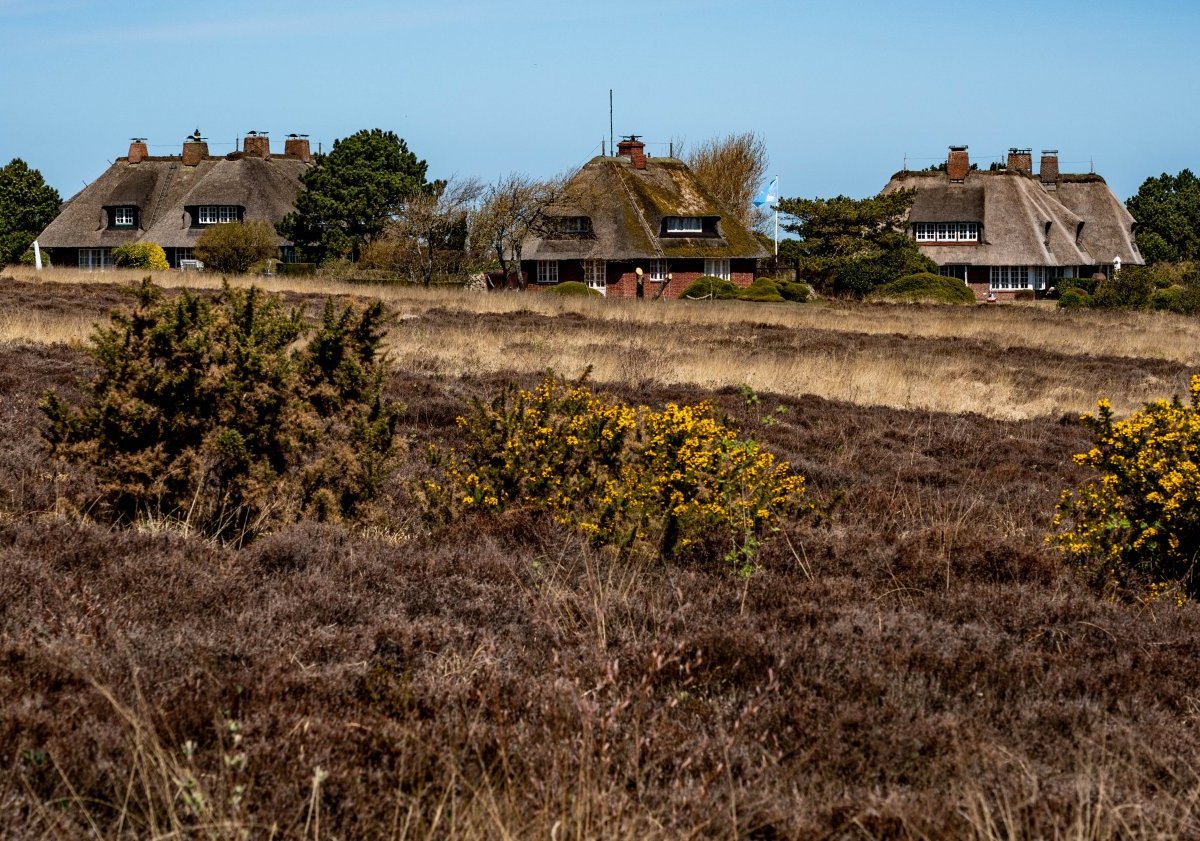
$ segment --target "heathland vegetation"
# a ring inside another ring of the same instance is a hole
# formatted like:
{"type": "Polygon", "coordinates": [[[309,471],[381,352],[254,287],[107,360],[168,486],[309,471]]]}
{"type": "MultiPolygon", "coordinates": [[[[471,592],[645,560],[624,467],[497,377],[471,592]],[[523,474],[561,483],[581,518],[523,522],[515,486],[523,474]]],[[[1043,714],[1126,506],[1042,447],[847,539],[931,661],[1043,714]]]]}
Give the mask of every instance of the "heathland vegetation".
{"type": "Polygon", "coordinates": [[[1194,405],[1146,402],[1190,394],[1200,327],[1185,316],[1017,306],[990,308],[816,302],[802,307],[708,300],[642,303],[353,284],[321,278],[270,278],[272,297],[190,274],[169,278],[198,288],[142,290],[136,302],[96,275],[9,272],[0,341],[0,566],[0,741],[7,746],[0,784],[0,823],[7,837],[716,837],[1070,838],[1196,835],[1195,641],[1200,624],[1187,571],[1160,561],[1194,534],[1194,405]],[[355,477],[355,432],[373,405],[396,423],[368,502],[346,508],[304,502],[355,477]],[[192,384],[197,428],[134,457],[96,459],[101,441],[138,441],[157,395],[181,380],[192,384]],[[227,516],[188,520],[189,494],[210,512],[217,497],[279,512],[253,532],[200,527],[227,516]],[[129,504],[139,481],[172,486],[175,503],[129,504]],[[251,443],[287,439],[289,458],[268,466],[251,443]],[[142,347],[116,372],[105,348],[142,347]],[[54,457],[67,416],[75,458],[54,457]],[[356,329],[380,299],[390,315],[356,329]],[[111,487],[122,463],[141,479],[111,487]],[[1154,458],[1123,461],[1131,441],[1154,458]],[[1180,492],[1154,499],[1166,476],[1180,492]],[[1111,558],[1139,541],[1144,554],[1111,558]]]}
{"type": "MultiPolygon", "coordinates": [[[[747,289],[704,276],[679,301],[603,301],[580,283],[552,295],[481,294],[449,281],[519,260],[522,238],[542,230],[562,183],[510,175],[495,183],[427,181],[425,164],[392,132],[370,131],[343,140],[308,173],[308,193],[282,227],[314,257],[302,275],[237,276],[273,256],[269,230],[217,225],[203,258],[232,275],[120,271],[113,275],[8,267],[0,323],[0,827],[0,838],[1022,838],[1103,839],[1200,836],[1197,716],[1200,518],[1200,323],[1186,316],[1200,289],[1184,242],[1171,240],[1187,178],[1148,190],[1173,205],[1148,242],[1177,262],[1126,268],[1111,281],[1063,283],[1060,304],[971,307],[963,284],[940,276],[896,226],[912,195],[786,201],[784,261],[747,289]]],[[[762,177],[765,149],[753,134],[698,146],[692,161],[744,205],[762,177]]],[[[161,255],[135,248],[121,260],[153,271],[161,255]]]]}

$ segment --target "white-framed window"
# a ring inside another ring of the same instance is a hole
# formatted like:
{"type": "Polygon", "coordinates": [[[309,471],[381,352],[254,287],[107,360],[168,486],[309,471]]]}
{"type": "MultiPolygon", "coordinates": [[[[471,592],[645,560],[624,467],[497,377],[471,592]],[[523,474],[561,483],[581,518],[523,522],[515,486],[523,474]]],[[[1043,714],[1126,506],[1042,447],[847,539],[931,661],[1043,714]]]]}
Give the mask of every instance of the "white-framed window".
{"type": "Polygon", "coordinates": [[[188,260],[190,261],[195,259],[193,249],[180,247],[174,249],[174,268],[181,268],[181,261],[188,260]]]}
{"type": "Polygon", "coordinates": [[[113,222],[114,227],[133,227],[135,223],[135,208],[131,206],[119,206],[114,209],[113,222]]]}
{"type": "Polygon", "coordinates": [[[78,268],[88,270],[104,270],[113,266],[111,249],[105,248],[79,248],[78,253],[78,268]]]}
{"type": "Polygon", "coordinates": [[[727,280],[730,280],[730,263],[729,259],[705,259],[704,264],[704,275],[716,277],[727,280]]]}
{"type": "Polygon", "coordinates": [[[582,262],[584,282],[589,286],[602,287],[605,285],[606,272],[606,265],[604,260],[584,260],[582,262]]]}
{"type": "Polygon", "coordinates": [[[665,259],[652,259],[649,264],[649,270],[648,275],[650,281],[657,282],[665,282],[669,271],[669,262],[665,259]]]}
{"type": "Polygon", "coordinates": [[[558,261],[554,260],[537,260],[536,282],[541,283],[557,283],[559,279],[559,268],[558,261]]]}
{"type": "Polygon", "coordinates": [[[1048,267],[1037,267],[1035,271],[1035,289],[1045,289],[1051,285],[1056,285],[1061,279],[1075,276],[1075,272],[1074,267],[1052,266],[1048,267]]]}
{"type": "Polygon", "coordinates": [[[703,232],[703,219],[699,217],[667,217],[665,220],[665,231],[669,234],[698,234],[703,232]]]}
{"type": "Polygon", "coordinates": [[[204,225],[230,223],[238,221],[238,206],[224,206],[208,205],[198,207],[198,224],[204,225]]]}
{"type": "Polygon", "coordinates": [[[564,233],[575,234],[583,234],[590,233],[592,229],[591,221],[590,217],[584,216],[567,216],[561,218],[561,229],[564,233]]]}
{"type": "Polygon", "coordinates": [[[939,274],[944,277],[949,277],[961,280],[965,283],[967,282],[967,266],[963,265],[944,265],[939,267],[939,274]]]}
{"type": "Polygon", "coordinates": [[[975,222],[954,222],[944,223],[918,222],[913,224],[915,239],[919,242],[979,242],[979,224],[975,222]]]}
{"type": "Polygon", "coordinates": [[[1032,288],[1030,267],[1024,266],[992,266],[990,270],[990,289],[995,290],[1019,290],[1032,288]]]}

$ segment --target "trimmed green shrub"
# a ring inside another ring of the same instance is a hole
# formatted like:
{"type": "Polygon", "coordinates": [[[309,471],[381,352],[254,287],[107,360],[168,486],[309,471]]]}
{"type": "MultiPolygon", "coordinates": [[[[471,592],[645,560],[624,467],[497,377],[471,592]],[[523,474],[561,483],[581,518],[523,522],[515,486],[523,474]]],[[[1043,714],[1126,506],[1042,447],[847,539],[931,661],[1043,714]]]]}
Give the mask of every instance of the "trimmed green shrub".
{"type": "Polygon", "coordinates": [[[739,300],[757,302],[783,302],[784,300],[777,285],[770,278],[759,277],[750,286],[740,290],[737,296],[739,300]]]}
{"type": "Polygon", "coordinates": [[[322,322],[302,349],[295,345],[306,329],[300,311],[285,312],[280,299],[255,288],[235,289],[225,285],[215,302],[186,292],[168,300],[149,278],[130,290],[137,302],[92,335],[90,353],[100,370],[86,386],[90,399],[76,407],[50,392],[41,405],[50,423],[45,435],[54,455],[90,467],[98,479],[99,497],[92,510],[123,526],[144,518],[177,522],[206,535],[239,543],[277,524],[305,517],[336,520],[362,517],[383,483],[396,450],[395,429],[402,407],[382,397],[384,369],[380,356],[384,310],[379,301],[361,310],[326,303],[322,322]]]}
{"type": "Polygon", "coordinates": [[[169,269],[169,265],[163,248],[156,243],[148,242],[137,242],[114,248],[112,252],[112,257],[114,265],[121,268],[133,268],[146,270],[161,271],[169,269]]]}
{"type": "Polygon", "coordinates": [[[1090,277],[1082,278],[1083,277],[1072,278],[1064,277],[1056,281],[1058,289],[1063,293],[1071,289],[1081,290],[1087,296],[1091,296],[1095,291],[1098,281],[1094,278],[1090,277]]]}
{"type": "Polygon", "coordinates": [[[906,276],[879,286],[870,294],[869,299],[876,301],[891,301],[958,304],[974,304],[976,299],[972,290],[961,280],[930,273],[924,272],[906,276]]]}
{"type": "Polygon", "coordinates": [[[278,238],[273,226],[263,220],[217,224],[206,228],[197,240],[194,250],[195,257],[203,262],[208,269],[229,273],[244,274],[256,263],[279,256],[278,238]]]}
{"type": "Polygon", "coordinates": [[[1200,289],[1187,286],[1175,285],[1156,290],[1151,299],[1151,305],[1154,309],[1188,315],[1195,314],[1200,311],[1200,289]]]}
{"type": "Polygon", "coordinates": [[[739,296],[740,289],[730,281],[713,276],[701,276],[686,287],[682,293],[681,297],[696,299],[710,298],[726,300],[735,299],[739,296]]]}
{"type": "Polygon", "coordinates": [[[547,287],[544,292],[562,296],[599,297],[603,294],[598,289],[594,289],[584,283],[577,281],[567,281],[547,287]]]}
{"type": "Polygon", "coordinates": [[[810,300],[812,293],[812,289],[808,284],[784,278],[776,278],[774,281],[778,289],[781,296],[786,300],[798,303],[804,303],[810,300]]]}
{"type": "Polygon", "coordinates": [[[301,276],[314,276],[317,272],[318,266],[314,263],[281,263],[276,264],[276,271],[278,275],[301,276]]]}
{"type": "Polygon", "coordinates": [[[1085,308],[1090,306],[1090,297],[1086,291],[1079,288],[1072,287],[1064,290],[1059,297],[1058,304],[1059,308],[1085,308]]]}
{"type": "Polygon", "coordinates": [[[1116,421],[1110,402],[1101,399],[1097,414],[1082,417],[1093,433],[1093,448],[1075,456],[1076,463],[1096,469],[1095,475],[1077,488],[1063,492],[1054,523],[1059,532],[1048,539],[1077,564],[1084,576],[1096,587],[1115,593],[1178,589],[1192,597],[1200,596],[1200,458],[1200,375],[1191,378],[1189,403],[1161,400],[1149,403],[1124,421],[1116,421]]]}
{"type": "Polygon", "coordinates": [[[1037,297],[1033,289],[1022,289],[1014,292],[1014,301],[1035,301],[1037,297]]]}

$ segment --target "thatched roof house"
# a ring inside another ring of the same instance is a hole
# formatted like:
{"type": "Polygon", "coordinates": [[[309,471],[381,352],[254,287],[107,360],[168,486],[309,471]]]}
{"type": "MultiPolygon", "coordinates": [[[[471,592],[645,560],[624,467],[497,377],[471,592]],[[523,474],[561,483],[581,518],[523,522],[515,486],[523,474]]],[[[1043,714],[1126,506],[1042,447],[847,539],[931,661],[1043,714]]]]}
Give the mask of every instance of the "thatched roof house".
{"type": "MultiPolygon", "coordinates": [[[[154,242],[163,247],[173,268],[193,258],[192,249],[205,227],[223,222],[257,220],[276,223],[294,209],[295,198],[301,189],[300,175],[311,162],[309,140],[292,134],[286,141],[283,156],[272,156],[268,136],[255,132],[244,138],[242,151],[223,156],[209,156],[207,143],[197,133],[186,140],[179,156],[150,156],[143,138],[132,141],[127,157],[116,160],[102,175],[65,203],[62,212],[38,237],[39,246],[52,250],[54,265],[96,269],[112,266],[111,249],[134,242],[154,242]]],[[[280,237],[280,246],[291,245],[280,237]]]]}
{"type": "Polygon", "coordinates": [[[633,297],[642,289],[648,295],[677,296],[693,280],[705,274],[724,277],[744,287],[753,281],[757,260],[769,254],[756,237],[717,202],[682,161],[674,158],[652,158],[645,155],[643,143],[634,136],[620,142],[617,156],[593,158],[576,173],[549,212],[552,222],[546,231],[524,243],[521,268],[533,286],[579,280],[609,295],[633,297]]]}
{"type": "Polygon", "coordinates": [[[1054,287],[1057,278],[1110,274],[1115,264],[1139,264],[1143,262],[1134,242],[1132,217],[1098,174],[1060,174],[1057,151],[1043,151],[1039,173],[1033,174],[1031,150],[1011,149],[1005,167],[988,171],[972,170],[966,146],[951,147],[945,170],[896,173],[885,188],[885,193],[907,188],[917,191],[907,224],[921,251],[941,266],[942,274],[961,278],[973,288],[981,299],[991,294],[1001,298],[1013,298],[1019,290],[1031,290],[1039,296],[1054,287]]]}

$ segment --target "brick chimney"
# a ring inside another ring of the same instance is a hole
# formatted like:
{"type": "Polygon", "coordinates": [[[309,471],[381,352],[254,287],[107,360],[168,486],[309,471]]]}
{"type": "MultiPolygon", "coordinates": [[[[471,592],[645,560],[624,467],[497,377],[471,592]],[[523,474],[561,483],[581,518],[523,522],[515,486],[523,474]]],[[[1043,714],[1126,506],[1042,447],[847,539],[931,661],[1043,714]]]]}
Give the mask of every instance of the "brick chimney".
{"type": "Polygon", "coordinates": [[[644,144],[637,135],[631,135],[622,139],[618,144],[618,155],[624,156],[628,154],[635,169],[641,170],[646,168],[646,157],[644,153],[644,144]]]}
{"type": "Polygon", "coordinates": [[[950,182],[964,182],[970,169],[968,146],[950,146],[947,164],[947,172],[950,182]]]}
{"type": "Polygon", "coordinates": [[[249,131],[243,139],[243,154],[247,157],[257,157],[265,160],[270,158],[269,138],[266,132],[249,131]]]}
{"type": "Polygon", "coordinates": [[[133,138],[132,137],[127,158],[129,164],[137,164],[149,157],[145,138],[133,138]]]}
{"type": "Polygon", "coordinates": [[[285,141],[284,154],[286,158],[298,159],[307,164],[311,159],[310,144],[307,135],[289,134],[285,141]]]}
{"type": "Polygon", "coordinates": [[[1040,181],[1043,183],[1057,183],[1059,176],[1059,171],[1058,150],[1042,150],[1040,166],[1040,181]]]}
{"type": "Polygon", "coordinates": [[[185,138],[182,151],[182,164],[185,166],[195,166],[208,157],[208,146],[205,139],[201,136],[198,128],[193,134],[185,138]]]}
{"type": "Polygon", "coordinates": [[[1028,175],[1032,175],[1032,149],[1010,148],[1008,152],[1007,167],[1009,171],[1019,172],[1028,175]]]}

